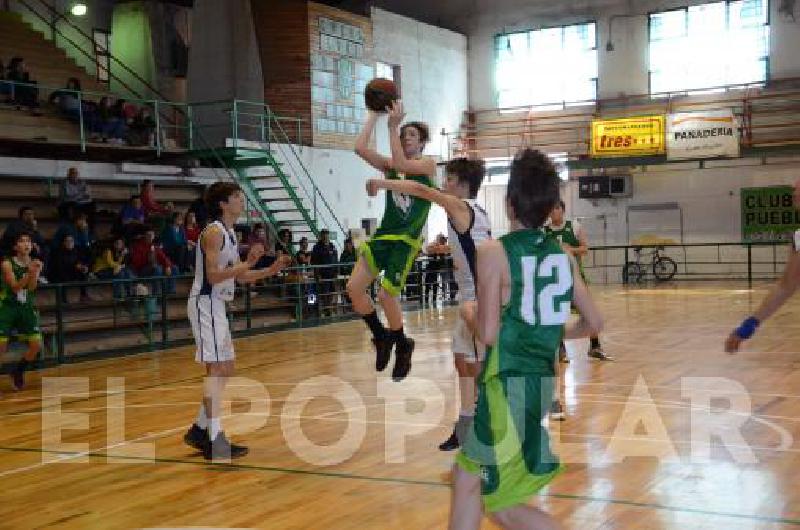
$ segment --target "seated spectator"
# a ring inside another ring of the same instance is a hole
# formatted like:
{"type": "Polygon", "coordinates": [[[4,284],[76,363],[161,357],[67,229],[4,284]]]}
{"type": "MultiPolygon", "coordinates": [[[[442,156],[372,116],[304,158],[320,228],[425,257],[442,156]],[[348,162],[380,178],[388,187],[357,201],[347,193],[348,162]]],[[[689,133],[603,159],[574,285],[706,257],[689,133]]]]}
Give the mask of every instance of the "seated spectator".
{"type": "Polygon", "coordinates": [[[276,242],[275,249],[278,255],[285,254],[291,254],[293,242],[292,241],[292,232],[288,229],[283,228],[278,233],[278,241],[276,242]]]}
{"type": "Polygon", "coordinates": [[[140,235],[144,232],[145,224],[145,216],[141,196],[137,194],[131,196],[130,202],[121,209],[119,221],[121,226],[117,233],[124,236],[128,241],[132,240],[135,236],[140,235]]]}
{"type": "Polygon", "coordinates": [[[67,236],[72,237],[76,251],[80,254],[81,258],[88,264],[91,260],[91,251],[92,247],[95,242],[95,238],[88,224],[88,216],[84,213],[78,213],[75,217],[73,222],[69,224],[62,224],[57,231],[53,238],[51,245],[54,250],[62,246],[63,239],[67,236]]]}
{"type": "Polygon", "coordinates": [[[150,180],[144,180],[142,184],[141,198],[144,212],[147,222],[160,230],[164,227],[169,216],[174,209],[174,205],[170,201],[166,205],[159,203],[156,199],[156,195],[154,183],[150,180]]]}
{"type": "MultiPolygon", "coordinates": [[[[0,60],[0,95],[7,96],[11,96],[12,92],[11,85],[5,82],[5,76],[6,72],[2,60],[0,60]]],[[[8,98],[5,102],[7,103],[11,101],[8,98]]]]}
{"type": "Polygon", "coordinates": [[[263,223],[255,223],[247,242],[249,248],[256,244],[259,244],[263,246],[265,250],[265,255],[261,257],[254,267],[256,269],[261,269],[271,266],[277,259],[276,253],[273,249],[270,243],[266,228],[263,223]]]}
{"type": "MultiPolygon", "coordinates": [[[[82,105],[79,93],[82,91],[79,79],[73,77],[68,79],[67,83],[65,88],[52,92],[48,100],[49,103],[57,106],[59,113],[74,123],[80,122],[82,105]]],[[[85,124],[90,122],[85,115],[85,124]]]]}
{"type": "Polygon", "coordinates": [[[95,118],[91,126],[91,130],[93,134],[92,140],[100,140],[104,143],[108,142],[120,145],[124,145],[127,134],[127,127],[125,123],[124,118],[120,116],[110,97],[103,97],[99,101],[95,118]]]}
{"type": "Polygon", "coordinates": [[[44,240],[38,230],[34,212],[32,208],[28,206],[24,206],[19,209],[17,219],[9,223],[0,241],[0,253],[4,256],[11,256],[14,242],[20,233],[30,233],[33,247],[31,254],[33,258],[38,259],[46,263],[48,258],[49,250],[46,246],[44,240]]]}
{"type": "Polygon", "coordinates": [[[61,222],[74,218],[76,214],[83,213],[87,215],[90,228],[94,230],[96,211],[96,205],[91,196],[91,192],[87,182],[80,179],[78,168],[70,167],[67,173],[67,178],[61,183],[60,190],[60,202],[58,208],[61,222]]]}
{"type": "Polygon", "coordinates": [[[308,250],[308,241],[307,237],[301,237],[299,244],[299,249],[296,256],[297,261],[300,266],[304,266],[311,265],[311,254],[308,250]]]}
{"type": "Polygon", "coordinates": [[[196,258],[196,250],[200,234],[202,229],[197,222],[195,213],[188,211],[185,217],[184,230],[186,235],[188,250],[188,268],[193,271],[195,266],[196,258]]]}
{"type": "Polygon", "coordinates": [[[337,275],[337,255],[336,248],[330,240],[330,232],[326,229],[320,230],[320,239],[315,244],[311,253],[311,264],[320,267],[314,269],[315,276],[318,283],[318,289],[317,291],[321,298],[323,311],[333,309],[333,296],[329,294],[335,291],[334,281],[337,275]]]}
{"type": "Polygon", "coordinates": [[[12,89],[13,93],[13,103],[19,107],[26,106],[36,117],[42,114],[38,112],[39,102],[39,91],[35,80],[31,79],[30,74],[22,57],[14,57],[9,64],[6,76],[6,80],[11,81],[15,83],[12,89]]]}
{"type": "MultiPolygon", "coordinates": [[[[62,240],[60,246],[53,251],[50,262],[50,279],[58,283],[77,282],[86,282],[88,279],[89,265],[83,258],[75,245],[75,241],[72,235],[66,234],[62,240]]],[[[80,299],[82,302],[91,300],[88,294],[86,285],[80,287],[80,299]]],[[[61,289],[62,302],[68,302],[67,295],[67,288],[61,289]]]]}
{"type": "Polygon", "coordinates": [[[352,273],[353,267],[357,259],[357,255],[353,240],[348,237],[344,243],[344,247],[340,256],[339,261],[340,264],[339,269],[339,275],[350,276],[352,273]]]}
{"type": "Polygon", "coordinates": [[[207,207],[205,201],[205,195],[206,187],[201,195],[190,204],[189,208],[189,212],[195,215],[197,224],[201,230],[207,225],[208,216],[207,207]]]}
{"type": "Polygon", "coordinates": [[[144,146],[155,147],[156,123],[148,107],[141,107],[131,121],[129,126],[128,139],[129,144],[133,146],[144,146]]]}
{"type": "MultiPolygon", "coordinates": [[[[128,252],[124,238],[116,238],[111,245],[106,247],[100,252],[95,261],[92,270],[97,278],[105,280],[129,280],[135,278],[127,264],[128,252]]],[[[125,282],[113,281],[113,295],[115,299],[121,299],[132,296],[133,288],[132,282],[125,282]]]]}
{"type": "Polygon", "coordinates": [[[179,212],[173,212],[171,216],[171,223],[162,230],[160,238],[163,248],[170,260],[178,266],[180,270],[187,270],[189,249],[187,240],[183,225],[183,218],[179,212]]]}
{"type": "MultiPolygon", "coordinates": [[[[175,294],[175,277],[179,271],[160,246],[155,243],[155,231],[149,228],[144,234],[135,240],[131,248],[131,255],[130,264],[134,274],[140,277],[167,277],[166,286],[167,294],[175,294]]],[[[152,293],[157,295],[160,291],[160,282],[154,280],[152,293]]]]}

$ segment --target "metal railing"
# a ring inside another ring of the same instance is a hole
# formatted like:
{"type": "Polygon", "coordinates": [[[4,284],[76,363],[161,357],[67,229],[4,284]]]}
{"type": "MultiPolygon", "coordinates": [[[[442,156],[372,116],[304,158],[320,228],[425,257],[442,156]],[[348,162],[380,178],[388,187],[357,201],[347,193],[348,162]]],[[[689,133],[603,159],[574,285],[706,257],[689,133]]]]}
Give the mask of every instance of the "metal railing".
{"type": "MultiPolygon", "coordinates": [[[[588,255],[583,258],[583,265],[590,282],[606,284],[624,283],[623,272],[626,263],[635,261],[635,249],[664,249],[659,254],[672,259],[678,265],[673,280],[734,280],[747,281],[749,286],[755,281],[775,279],[781,275],[789,254],[790,248],[785,242],[742,242],[738,243],[658,244],[636,245],[618,245],[590,247],[588,255]]],[[[653,264],[647,261],[640,262],[647,274],[645,278],[655,280],[652,271],[653,264]]]]}
{"type": "MultiPolygon", "coordinates": [[[[44,337],[40,365],[47,366],[168,348],[193,343],[186,312],[188,289],[193,275],[177,275],[173,277],[159,276],[44,284],[37,288],[36,303],[41,315],[41,328],[44,337]],[[85,291],[101,298],[74,304],[78,291],[85,291]],[[120,298],[112,298],[112,287],[131,294],[120,298]],[[178,294],[169,294],[176,283],[178,294]]],[[[257,285],[237,286],[234,301],[229,304],[228,313],[232,334],[237,337],[319,325],[357,318],[346,291],[347,278],[355,263],[294,267],[257,285]]],[[[452,269],[435,264],[424,256],[418,259],[408,277],[401,299],[406,310],[454,303],[457,292],[452,269]]],[[[374,300],[378,287],[376,283],[370,290],[374,300]]]]}

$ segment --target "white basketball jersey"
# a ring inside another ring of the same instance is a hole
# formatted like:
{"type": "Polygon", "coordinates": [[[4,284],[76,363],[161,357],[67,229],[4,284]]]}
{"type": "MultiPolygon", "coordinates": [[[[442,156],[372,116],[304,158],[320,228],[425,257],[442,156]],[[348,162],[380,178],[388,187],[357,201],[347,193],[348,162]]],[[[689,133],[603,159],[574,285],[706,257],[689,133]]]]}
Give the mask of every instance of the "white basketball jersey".
{"type": "Polygon", "coordinates": [[[479,243],[491,237],[491,227],[487,212],[473,199],[463,201],[470,207],[472,220],[469,229],[460,235],[454,228],[451,221],[448,221],[448,238],[455,266],[454,275],[459,287],[459,295],[463,301],[476,301],[476,250],[479,243]]]}
{"type": "MultiPolygon", "coordinates": [[[[233,301],[235,285],[234,277],[211,286],[206,276],[205,257],[202,248],[202,244],[198,244],[196,254],[195,275],[190,296],[208,295],[221,300],[228,301],[233,301]]],[[[201,243],[206,232],[213,227],[220,229],[224,235],[222,246],[218,255],[217,266],[222,269],[232,266],[239,262],[239,251],[235,233],[232,229],[228,230],[221,221],[213,221],[203,230],[197,241],[201,243]]]]}

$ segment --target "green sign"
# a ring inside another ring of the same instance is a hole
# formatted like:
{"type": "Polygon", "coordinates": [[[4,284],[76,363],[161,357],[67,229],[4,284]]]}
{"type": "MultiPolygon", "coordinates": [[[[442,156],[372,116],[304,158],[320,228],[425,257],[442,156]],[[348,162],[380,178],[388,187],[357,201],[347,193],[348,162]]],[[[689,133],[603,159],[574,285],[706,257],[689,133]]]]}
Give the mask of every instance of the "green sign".
{"type": "Polygon", "coordinates": [[[792,241],[793,231],[800,229],[800,211],[793,206],[793,188],[789,186],[773,186],[759,188],[742,188],[740,193],[741,203],[742,239],[746,241],[756,242],[761,241],[792,241]]]}

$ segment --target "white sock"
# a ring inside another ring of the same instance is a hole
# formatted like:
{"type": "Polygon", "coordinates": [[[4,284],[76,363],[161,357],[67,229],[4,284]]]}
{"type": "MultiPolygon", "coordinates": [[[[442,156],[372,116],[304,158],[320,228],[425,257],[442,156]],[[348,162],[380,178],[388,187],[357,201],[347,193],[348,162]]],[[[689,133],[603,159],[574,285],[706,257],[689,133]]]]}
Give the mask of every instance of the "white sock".
{"type": "Polygon", "coordinates": [[[216,439],[217,435],[221,432],[221,420],[218,418],[211,418],[209,424],[209,437],[212,441],[216,439]]]}
{"type": "Polygon", "coordinates": [[[195,423],[199,428],[204,429],[208,429],[208,420],[203,402],[200,406],[197,418],[196,417],[195,423]]]}

